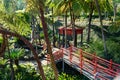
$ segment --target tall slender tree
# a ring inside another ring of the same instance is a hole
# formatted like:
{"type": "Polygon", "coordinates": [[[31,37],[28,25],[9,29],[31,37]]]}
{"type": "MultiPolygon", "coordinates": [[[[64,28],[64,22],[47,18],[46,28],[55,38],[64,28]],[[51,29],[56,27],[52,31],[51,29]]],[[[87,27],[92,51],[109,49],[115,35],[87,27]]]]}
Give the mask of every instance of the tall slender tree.
{"type": "Polygon", "coordinates": [[[98,0],[95,0],[95,3],[99,14],[100,22],[101,29],[103,42],[104,44],[104,54],[107,59],[107,49],[105,37],[103,27],[103,25],[101,13],[100,6],[98,2],[98,0]]]}
{"type": "MultiPolygon", "coordinates": [[[[89,19],[88,26],[88,30],[87,41],[89,44],[90,40],[90,36],[91,30],[90,32],[91,28],[91,24],[93,11],[95,13],[97,10],[96,6],[95,8],[96,5],[94,0],[86,0],[84,4],[85,4],[84,8],[85,7],[87,6],[85,5],[89,5],[87,9],[85,8],[83,9],[89,13],[89,19]]],[[[103,1],[100,0],[98,1],[100,5],[99,5],[101,12],[110,12],[112,9],[112,7],[110,3],[110,0],[101,0],[103,1]]]]}
{"type": "MultiPolygon", "coordinates": [[[[76,18],[74,17],[78,15],[82,12],[80,11],[83,6],[84,5],[79,5],[84,3],[81,3],[82,0],[78,1],[79,0],[56,0],[54,1],[55,7],[55,14],[59,15],[66,12],[66,10],[69,14],[70,12],[71,22],[73,32],[73,36],[74,46],[78,45],[76,44],[77,42],[76,43],[77,39],[76,41],[75,28],[75,20],[76,18]]],[[[84,2],[84,1],[83,0],[83,2],[84,2]]]]}
{"type": "Polygon", "coordinates": [[[92,16],[94,9],[94,2],[92,0],[89,5],[90,9],[89,7],[90,11],[89,12],[89,18],[88,29],[87,42],[89,43],[90,42],[90,38],[91,28],[92,16]]]}
{"type": "Polygon", "coordinates": [[[47,25],[45,21],[44,14],[44,12],[42,8],[40,8],[40,14],[41,14],[40,18],[42,22],[44,34],[46,43],[47,44],[48,54],[50,54],[51,64],[53,65],[51,65],[53,69],[55,75],[55,79],[58,80],[58,73],[55,62],[52,52],[51,44],[48,37],[48,31],[47,33],[48,29],[47,31],[47,25]]]}
{"type": "Polygon", "coordinates": [[[48,37],[48,31],[47,33],[48,29],[47,26],[44,15],[45,1],[47,0],[34,0],[30,1],[32,0],[27,0],[28,6],[29,9],[32,10],[30,9],[34,10],[35,8],[36,12],[38,12],[39,17],[42,23],[43,28],[44,36],[47,46],[48,53],[50,56],[52,69],[53,69],[55,77],[56,80],[58,80],[58,73],[55,62],[52,52],[51,44],[48,37]]]}

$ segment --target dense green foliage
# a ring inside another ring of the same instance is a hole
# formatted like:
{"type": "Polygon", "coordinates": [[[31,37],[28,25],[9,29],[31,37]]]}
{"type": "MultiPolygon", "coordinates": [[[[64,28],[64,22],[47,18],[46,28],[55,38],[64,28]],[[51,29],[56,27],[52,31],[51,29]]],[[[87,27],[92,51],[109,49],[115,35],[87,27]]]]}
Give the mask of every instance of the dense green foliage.
{"type": "MultiPolygon", "coordinates": [[[[81,47],[86,51],[92,53],[96,53],[97,55],[101,57],[109,60],[111,59],[115,62],[120,64],[120,13],[120,1],[118,0],[98,0],[99,3],[102,16],[102,19],[107,22],[108,20],[110,21],[108,25],[103,24],[103,29],[105,37],[105,41],[102,40],[103,36],[102,38],[101,29],[102,29],[99,24],[97,8],[96,7],[94,0],[0,0],[0,25],[3,25],[2,29],[3,28],[4,28],[8,30],[19,34],[28,38],[30,38],[28,40],[32,42],[32,38],[31,38],[35,29],[33,29],[34,26],[34,28],[38,25],[40,26],[37,26],[41,29],[38,33],[41,41],[44,40],[43,28],[41,21],[39,18],[41,17],[39,9],[40,10],[42,7],[45,12],[45,21],[43,21],[47,23],[48,30],[48,34],[51,42],[55,43],[56,42],[57,44],[58,38],[58,31],[57,29],[61,26],[65,25],[64,15],[67,13],[68,23],[73,24],[72,22],[75,21],[75,23],[80,23],[81,25],[81,21],[86,21],[85,26],[86,34],[83,33],[85,39],[83,40],[84,44],[77,47],[81,47]],[[87,34],[90,34],[86,25],[88,25],[88,19],[90,15],[92,6],[93,8],[93,12],[92,19],[94,19],[91,27],[91,31],[90,29],[92,36],[90,36],[90,42],[86,42],[86,38],[87,34]],[[106,41],[106,48],[107,50],[105,54],[104,48],[105,50],[104,45],[106,41]],[[58,15],[62,19],[57,19],[58,15]],[[71,19],[73,18],[74,20],[71,19]]],[[[23,53],[27,54],[28,58],[31,57],[31,52],[28,47],[26,47],[24,43],[14,38],[10,37],[9,41],[11,45],[9,46],[10,50],[6,50],[5,52],[5,56],[2,58],[0,58],[0,80],[9,80],[11,76],[10,59],[13,61],[17,59],[19,62],[19,58],[25,54],[23,53]],[[13,41],[13,42],[10,41],[14,40],[13,41]],[[20,45],[17,44],[19,43],[20,45]],[[17,45],[16,47],[14,46],[17,45]],[[21,49],[24,48],[26,49],[21,49]]],[[[15,80],[41,80],[41,76],[40,75],[38,71],[37,73],[37,67],[31,63],[21,64],[17,66],[12,63],[15,71],[15,80]]],[[[80,76],[68,75],[67,73],[60,73],[59,78],[59,80],[85,80],[80,76]]],[[[48,66],[43,66],[47,80],[52,80],[56,79],[52,76],[55,76],[52,71],[56,69],[52,70],[50,65],[48,66]]],[[[37,43],[33,42],[34,46],[33,47],[39,50],[38,53],[38,57],[40,55],[44,55],[44,53],[47,53],[46,50],[38,49],[39,44],[37,44],[38,40],[37,38],[35,42],[37,43]]],[[[0,34],[0,48],[2,43],[3,39],[0,34]]],[[[75,37],[73,36],[72,35],[71,40],[75,37]]],[[[43,45],[40,44],[40,48],[42,46],[43,49],[43,45]]],[[[63,40],[59,43],[62,44],[63,40]]],[[[64,38],[60,38],[61,41],[64,38]]],[[[69,38],[65,41],[70,40],[69,38]]],[[[80,42],[80,38],[78,38],[79,40],[80,42]]]]}
{"type": "Polygon", "coordinates": [[[116,22],[116,24],[109,26],[104,26],[106,27],[105,30],[106,39],[107,49],[107,56],[104,55],[103,41],[102,41],[100,32],[100,28],[99,27],[95,27],[94,25],[93,31],[94,29],[93,33],[94,32],[93,34],[95,35],[91,38],[91,43],[89,44],[84,44],[84,46],[82,48],[88,52],[92,53],[96,53],[97,55],[101,57],[109,60],[112,59],[114,62],[119,63],[120,63],[120,58],[119,60],[120,54],[119,56],[120,50],[119,51],[120,47],[120,43],[119,41],[120,39],[120,34],[119,36],[120,30],[119,29],[120,27],[116,22]],[[95,32],[97,34],[94,34],[95,32]]]}
{"type": "MultiPolygon", "coordinates": [[[[25,51],[24,49],[18,48],[20,49],[16,48],[14,49],[10,49],[10,58],[14,60],[17,59],[18,59],[22,56],[24,55],[25,51]]],[[[5,54],[5,58],[7,58],[8,60],[9,56],[7,51],[5,54]]]]}
{"type": "MultiPolygon", "coordinates": [[[[19,65],[21,66],[18,66],[18,67],[14,65],[15,75],[15,80],[29,80],[27,79],[32,80],[41,80],[40,74],[38,73],[33,63],[27,62],[29,63],[23,63],[19,65]]],[[[0,66],[1,64],[0,71],[0,79],[3,80],[9,80],[10,78],[10,67],[7,63],[5,66],[4,62],[5,64],[6,60],[0,58],[0,66]]],[[[83,76],[76,76],[70,75],[63,73],[62,72],[59,76],[59,80],[64,80],[62,79],[67,80],[85,80],[81,78],[83,76]]],[[[47,76],[47,80],[54,80],[53,73],[52,69],[48,66],[44,66],[45,74],[47,76]]]]}

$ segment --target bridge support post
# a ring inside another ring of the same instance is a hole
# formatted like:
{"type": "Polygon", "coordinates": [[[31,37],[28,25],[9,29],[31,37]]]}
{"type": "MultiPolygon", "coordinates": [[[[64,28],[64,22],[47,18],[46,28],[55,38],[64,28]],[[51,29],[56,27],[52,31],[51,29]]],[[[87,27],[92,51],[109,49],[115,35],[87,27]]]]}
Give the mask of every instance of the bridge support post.
{"type": "Polygon", "coordinates": [[[94,66],[94,75],[97,71],[97,61],[95,61],[94,66]]]}
{"type": "Polygon", "coordinates": [[[62,52],[62,70],[64,73],[64,55],[63,48],[61,48],[62,52]]]}
{"type": "Polygon", "coordinates": [[[69,51],[70,53],[69,59],[72,64],[72,46],[71,46],[69,51]]]}
{"type": "Polygon", "coordinates": [[[82,73],[83,62],[83,58],[82,49],[80,49],[80,53],[79,62],[80,60],[79,66],[81,69],[80,73],[82,73]]]}
{"type": "Polygon", "coordinates": [[[110,59],[109,63],[110,63],[109,65],[109,69],[112,70],[112,62],[113,64],[112,59],[110,59]]]}
{"type": "Polygon", "coordinates": [[[62,47],[61,50],[61,57],[64,58],[64,55],[62,47]]]}
{"type": "Polygon", "coordinates": [[[96,53],[93,53],[93,61],[92,59],[93,63],[95,63],[96,53]]]}

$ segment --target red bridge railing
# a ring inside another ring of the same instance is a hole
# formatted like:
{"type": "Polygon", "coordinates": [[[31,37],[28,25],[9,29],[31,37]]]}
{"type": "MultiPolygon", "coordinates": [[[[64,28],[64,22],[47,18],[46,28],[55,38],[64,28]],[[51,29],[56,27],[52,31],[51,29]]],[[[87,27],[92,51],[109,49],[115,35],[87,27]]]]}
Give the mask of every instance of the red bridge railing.
{"type": "MultiPolygon", "coordinates": [[[[98,78],[104,80],[108,80],[107,76],[111,77],[113,78],[117,76],[120,71],[120,65],[115,63],[111,60],[109,61],[104,59],[97,56],[96,55],[95,53],[93,54],[88,53],[84,51],[81,49],[79,49],[75,47],[72,46],[66,49],[62,48],[57,51],[53,53],[55,61],[62,59],[63,59],[63,58],[65,54],[68,58],[70,62],[71,63],[76,65],[80,67],[79,68],[82,70],[85,70],[90,73],[94,75],[94,78],[98,78]],[[76,61],[74,60],[76,57],[76,61]]],[[[50,60],[49,55],[48,55],[47,59],[48,61],[50,60]]],[[[80,72],[82,72],[81,70],[80,72]]]]}

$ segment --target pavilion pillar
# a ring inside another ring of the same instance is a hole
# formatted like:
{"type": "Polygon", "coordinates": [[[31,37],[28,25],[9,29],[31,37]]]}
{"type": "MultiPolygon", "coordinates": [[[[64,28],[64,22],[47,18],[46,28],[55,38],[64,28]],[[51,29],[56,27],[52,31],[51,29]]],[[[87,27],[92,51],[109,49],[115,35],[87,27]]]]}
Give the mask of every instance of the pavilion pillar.
{"type": "Polygon", "coordinates": [[[81,33],[81,46],[83,43],[83,33],[81,33]]]}

